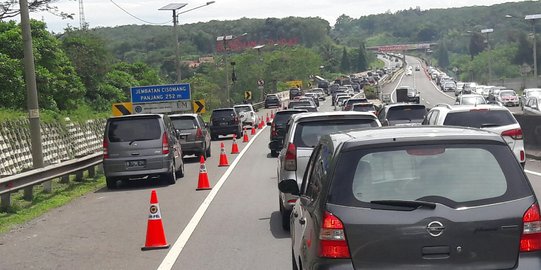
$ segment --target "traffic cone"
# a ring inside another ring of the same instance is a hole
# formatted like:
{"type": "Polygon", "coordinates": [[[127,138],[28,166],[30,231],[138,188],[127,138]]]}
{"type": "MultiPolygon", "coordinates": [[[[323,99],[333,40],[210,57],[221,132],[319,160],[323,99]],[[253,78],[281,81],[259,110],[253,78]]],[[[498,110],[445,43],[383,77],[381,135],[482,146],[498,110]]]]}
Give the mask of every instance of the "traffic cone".
{"type": "Polygon", "coordinates": [[[236,140],[236,134],[234,134],[233,137],[233,142],[232,147],[231,154],[238,154],[239,152],[238,146],[236,140]]]}
{"type": "Polygon", "coordinates": [[[145,246],[140,249],[144,251],[146,250],[159,249],[166,249],[170,247],[170,246],[167,242],[163,227],[163,226],[156,190],[152,190],[151,194],[150,203],[150,209],[148,218],[146,238],[145,246]]]}
{"type": "Polygon", "coordinates": [[[274,119],[274,110],[271,110],[271,112],[270,119],[274,119]]]}
{"type": "Polygon", "coordinates": [[[244,143],[249,142],[249,140],[248,136],[246,132],[246,129],[244,129],[243,136],[243,141],[244,143]]]}
{"type": "Polygon", "coordinates": [[[225,151],[223,141],[221,144],[221,149],[219,165],[217,166],[222,167],[229,166],[227,157],[225,151]]]}
{"type": "Polygon", "coordinates": [[[200,159],[200,169],[199,173],[198,186],[196,190],[210,190],[211,188],[209,182],[208,176],[205,163],[205,160],[203,156],[201,156],[200,159]]]}
{"type": "Polygon", "coordinates": [[[256,135],[256,132],[255,127],[252,126],[251,131],[251,135],[256,135]]]}
{"type": "Polygon", "coordinates": [[[268,112],[266,115],[266,122],[270,122],[268,112]]]}
{"type": "Polygon", "coordinates": [[[264,122],[262,117],[260,124],[260,129],[261,129],[265,126],[265,122],[264,122]]]}

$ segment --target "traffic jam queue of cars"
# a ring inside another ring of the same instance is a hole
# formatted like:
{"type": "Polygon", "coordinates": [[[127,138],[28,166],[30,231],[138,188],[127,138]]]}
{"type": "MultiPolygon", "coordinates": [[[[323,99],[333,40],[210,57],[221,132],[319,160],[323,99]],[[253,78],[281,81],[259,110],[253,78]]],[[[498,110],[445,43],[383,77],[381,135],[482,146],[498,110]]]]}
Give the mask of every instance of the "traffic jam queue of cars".
{"type": "MultiPolygon", "coordinates": [[[[282,227],[291,235],[291,261],[294,269],[541,269],[541,215],[537,199],[524,171],[525,157],[522,129],[512,114],[504,105],[472,101],[464,95],[460,104],[440,104],[429,110],[422,104],[411,103],[375,104],[367,101],[361,93],[350,95],[349,91],[336,89],[336,93],[330,92],[335,108],[333,112],[310,111],[313,102],[299,97],[291,100],[287,110],[278,111],[272,123],[269,146],[272,156],[277,156],[278,201],[282,227]],[[298,99],[311,105],[297,105],[298,99]]],[[[537,100],[531,92],[528,100],[537,100]]]]}

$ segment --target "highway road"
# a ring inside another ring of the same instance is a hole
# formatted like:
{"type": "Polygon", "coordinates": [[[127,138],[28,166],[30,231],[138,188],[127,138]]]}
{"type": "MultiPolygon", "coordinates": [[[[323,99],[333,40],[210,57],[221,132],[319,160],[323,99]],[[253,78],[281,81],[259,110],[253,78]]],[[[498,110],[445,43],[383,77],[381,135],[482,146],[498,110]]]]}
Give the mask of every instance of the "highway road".
{"type": "MultiPolygon", "coordinates": [[[[212,157],[206,162],[212,189],[211,191],[196,191],[199,166],[197,158],[187,158],[186,175],[174,185],[166,186],[135,182],[112,191],[105,188],[87,195],[53,211],[13,231],[0,236],[0,269],[201,269],[291,269],[290,244],[289,234],[281,229],[278,208],[278,197],[276,173],[276,159],[270,157],[268,149],[269,128],[265,127],[248,143],[239,142],[241,154],[228,156],[231,167],[218,167],[220,142],[225,143],[227,154],[231,148],[231,138],[212,142],[212,157]],[[157,190],[166,235],[171,248],[164,250],[140,251],[145,241],[150,192],[153,188],[157,190]]],[[[411,78],[402,78],[401,84],[412,83],[422,92],[424,103],[428,105],[449,100],[436,91],[422,72],[415,72],[411,78]]],[[[541,171],[541,164],[529,161],[527,165],[528,175],[538,195],[541,191],[541,174],[532,174],[541,171]]],[[[332,111],[329,97],[321,106],[322,110],[332,111]]],[[[395,83],[384,88],[388,93],[399,83],[395,83]]],[[[270,110],[261,110],[259,114],[264,115],[270,110]]],[[[416,61],[409,57],[407,61],[416,61]]]]}

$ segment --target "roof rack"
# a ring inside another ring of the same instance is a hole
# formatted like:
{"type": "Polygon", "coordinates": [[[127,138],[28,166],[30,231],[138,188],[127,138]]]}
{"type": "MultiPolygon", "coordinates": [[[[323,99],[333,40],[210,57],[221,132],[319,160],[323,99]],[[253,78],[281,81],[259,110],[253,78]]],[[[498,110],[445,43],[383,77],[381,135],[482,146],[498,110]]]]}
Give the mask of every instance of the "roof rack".
{"type": "Polygon", "coordinates": [[[447,109],[452,109],[451,105],[450,105],[446,103],[440,103],[438,104],[437,104],[433,107],[444,107],[442,106],[449,108],[447,109]]]}

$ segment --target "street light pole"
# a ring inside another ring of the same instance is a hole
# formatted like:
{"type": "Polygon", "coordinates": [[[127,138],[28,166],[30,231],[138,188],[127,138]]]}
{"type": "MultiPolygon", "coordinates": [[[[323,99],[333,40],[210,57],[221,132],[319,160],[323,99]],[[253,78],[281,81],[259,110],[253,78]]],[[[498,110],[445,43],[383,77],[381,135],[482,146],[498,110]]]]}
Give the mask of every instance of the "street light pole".
{"type": "Polygon", "coordinates": [[[228,65],[228,49],[227,45],[228,41],[230,41],[247,35],[247,33],[243,33],[243,34],[239,36],[233,37],[233,35],[227,35],[223,34],[222,36],[217,37],[216,41],[221,41],[223,42],[224,54],[224,62],[225,80],[227,99],[227,104],[232,107],[230,88],[229,84],[228,65]]]}
{"type": "Polygon", "coordinates": [[[489,29],[484,29],[480,32],[486,34],[486,37],[489,54],[488,59],[488,82],[486,83],[490,84],[492,77],[492,61],[491,48],[489,38],[489,33],[493,33],[493,29],[491,28],[489,29]]]}
{"type": "Polygon", "coordinates": [[[525,18],[526,20],[530,20],[532,25],[533,41],[533,55],[534,71],[534,75],[537,87],[538,85],[539,87],[538,78],[537,57],[537,52],[536,48],[537,46],[536,39],[536,35],[535,22],[537,19],[541,19],[541,14],[534,14],[530,15],[526,15],[525,18]]]}

